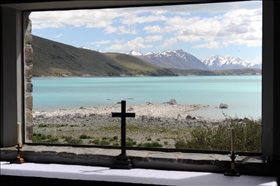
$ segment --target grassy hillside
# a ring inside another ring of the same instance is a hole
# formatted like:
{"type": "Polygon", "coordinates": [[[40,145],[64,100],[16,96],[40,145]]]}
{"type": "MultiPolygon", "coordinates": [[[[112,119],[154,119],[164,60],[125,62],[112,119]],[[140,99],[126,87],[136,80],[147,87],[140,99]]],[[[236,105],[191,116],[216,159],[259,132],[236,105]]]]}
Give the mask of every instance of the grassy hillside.
{"type": "Polygon", "coordinates": [[[123,54],[117,53],[105,53],[105,55],[109,57],[115,61],[119,67],[122,67],[122,69],[126,69],[127,72],[125,72],[126,74],[134,76],[133,75],[145,74],[151,76],[156,76],[161,75],[159,76],[170,75],[175,75],[172,71],[168,69],[164,69],[156,66],[148,62],[146,62],[138,58],[134,57],[130,55],[123,54]],[[128,60],[129,62],[129,63],[127,62],[128,60]]]}
{"type": "Polygon", "coordinates": [[[244,69],[239,69],[221,70],[186,70],[174,69],[170,69],[172,72],[179,76],[192,76],[190,75],[199,76],[208,76],[213,75],[211,76],[224,75],[261,75],[262,73],[263,72],[259,69],[251,68],[242,68],[244,69]]]}
{"type": "Polygon", "coordinates": [[[110,53],[102,53],[86,49],[78,48],[60,43],[52,41],[35,36],[33,36],[33,44],[32,44],[34,52],[33,61],[33,75],[36,76],[173,76],[174,74],[172,71],[158,67],[149,63],[132,56],[124,54],[110,53]]]}

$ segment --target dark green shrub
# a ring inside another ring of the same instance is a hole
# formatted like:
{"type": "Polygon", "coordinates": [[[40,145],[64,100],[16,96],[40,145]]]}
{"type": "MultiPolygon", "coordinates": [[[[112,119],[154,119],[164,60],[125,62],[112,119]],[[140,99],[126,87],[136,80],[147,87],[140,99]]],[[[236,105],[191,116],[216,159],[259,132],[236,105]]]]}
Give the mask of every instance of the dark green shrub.
{"type": "Polygon", "coordinates": [[[128,138],[127,136],[126,141],[133,142],[133,139],[129,137],[128,138]]]}
{"type": "Polygon", "coordinates": [[[69,145],[70,144],[74,144],[75,145],[81,144],[84,142],[80,139],[71,139],[67,141],[69,145]]]}
{"type": "Polygon", "coordinates": [[[42,142],[41,138],[37,137],[39,136],[34,136],[33,134],[32,138],[32,142],[35,143],[41,143],[42,142]]]}
{"type": "Polygon", "coordinates": [[[90,139],[91,137],[84,134],[83,134],[78,137],[81,139],[90,139]]]}
{"type": "Polygon", "coordinates": [[[47,138],[49,139],[46,141],[44,142],[49,143],[57,143],[59,141],[58,137],[50,137],[52,138],[47,138]]]}
{"type": "MultiPolygon", "coordinates": [[[[261,119],[257,120],[251,119],[246,118],[242,119],[227,117],[225,120],[226,125],[219,125],[218,127],[212,128],[208,127],[200,128],[193,129],[190,133],[190,140],[186,142],[186,146],[182,145],[177,145],[176,148],[200,149],[207,150],[221,150],[230,151],[231,147],[230,148],[231,142],[231,128],[233,128],[235,132],[235,150],[245,152],[261,152],[261,135],[262,130],[261,125],[261,119]]],[[[176,144],[182,142],[177,141],[176,144]]]]}
{"type": "Polygon", "coordinates": [[[38,127],[41,128],[49,126],[46,124],[39,124],[38,127]]]}
{"type": "Polygon", "coordinates": [[[105,146],[111,145],[110,144],[110,142],[105,140],[101,140],[100,143],[100,145],[105,146]]]}
{"type": "Polygon", "coordinates": [[[136,146],[140,147],[147,147],[151,148],[158,147],[163,147],[160,143],[156,142],[149,142],[145,143],[141,144],[143,143],[141,143],[136,146]]]}
{"type": "Polygon", "coordinates": [[[181,138],[176,140],[175,141],[175,148],[182,149],[183,149],[187,148],[187,144],[185,140],[186,139],[181,138]]]}
{"type": "Polygon", "coordinates": [[[96,145],[99,145],[100,144],[100,140],[98,139],[93,139],[95,140],[91,140],[88,142],[96,145]]]}
{"type": "Polygon", "coordinates": [[[63,136],[62,139],[64,139],[66,141],[72,140],[74,138],[71,136],[63,136]]]}
{"type": "Polygon", "coordinates": [[[102,140],[108,140],[108,137],[102,137],[102,140]]]}

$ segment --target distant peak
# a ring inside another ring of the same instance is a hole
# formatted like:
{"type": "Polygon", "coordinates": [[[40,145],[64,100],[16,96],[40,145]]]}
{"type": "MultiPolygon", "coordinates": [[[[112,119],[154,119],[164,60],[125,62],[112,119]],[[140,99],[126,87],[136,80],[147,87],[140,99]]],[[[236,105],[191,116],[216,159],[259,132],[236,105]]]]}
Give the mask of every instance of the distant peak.
{"type": "Polygon", "coordinates": [[[250,62],[239,57],[235,57],[227,55],[225,56],[218,55],[214,55],[207,59],[202,59],[201,61],[205,64],[210,67],[214,67],[216,69],[220,68],[224,69],[237,68],[241,68],[253,66],[252,62],[250,62]]]}
{"type": "Polygon", "coordinates": [[[127,54],[135,56],[143,56],[143,54],[142,53],[135,50],[131,50],[130,52],[126,53],[127,54]]]}
{"type": "Polygon", "coordinates": [[[153,52],[149,52],[145,54],[145,56],[148,55],[153,55],[155,53],[153,52]]]}

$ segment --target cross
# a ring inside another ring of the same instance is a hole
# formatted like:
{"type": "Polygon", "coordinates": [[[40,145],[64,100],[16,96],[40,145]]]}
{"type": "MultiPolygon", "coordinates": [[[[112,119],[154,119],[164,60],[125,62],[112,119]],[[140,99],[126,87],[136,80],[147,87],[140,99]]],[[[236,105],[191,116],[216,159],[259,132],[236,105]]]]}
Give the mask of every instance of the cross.
{"type": "Polygon", "coordinates": [[[127,169],[131,168],[130,160],[129,159],[126,155],[126,118],[129,117],[135,117],[135,113],[126,113],[126,101],[121,101],[121,112],[119,113],[112,113],[112,117],[120,117],[121,119],[121,153],[118,157],[117,155],[115,162],[114,160],[114,165],[111,167],[114,168],[120,168],[127,169]]]}

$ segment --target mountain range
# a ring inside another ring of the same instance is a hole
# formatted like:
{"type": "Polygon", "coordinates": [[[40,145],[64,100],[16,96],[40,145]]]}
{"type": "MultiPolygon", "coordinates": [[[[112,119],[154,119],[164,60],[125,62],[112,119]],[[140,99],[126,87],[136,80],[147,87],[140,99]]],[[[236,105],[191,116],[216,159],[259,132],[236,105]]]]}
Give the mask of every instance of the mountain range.
{"type": "Polygon", "coordinates": [[[254,68],[261,69],[262,67],[261,63],[255,63],[244,60],[238,57],[216,55],[209,58],[200,60],[194,56],[182,50],[167,50],[160,53],[156,53],[150,52],[146,54],[141,54],[143,53],[133,50],[132,51],[125,53],[134,56],[154,64],[163,68],[185,69],[189,69],[212,70],[224,70],[235,69],[250,68],[254,68]]]}
{"type": "Polygon", "coordinates": [[[162,68],[142,60],[136,57],[129,55],[118,53],[103,53],[96,51],[91,50],[84,48],[79,48],[46,39],[33,35],[33,41],[32,45],[33,49],[33,76],[105,76],[173,76],[175,75],[171,70],[162,68]]]}
{"type": "Polygon", "coordinates": [[[206,65],[212,70],[220,70],[231,69],[250,68],[256,68],[261,69],[262,67],[261,63],[253,63],[246,60],[244,60],[238,57],[226,56],[214,55],[216,56],[213,56],[208,59],[202,59],[201,61],[206,65]]]}
{"type": "Polygon", "coordinates": [[[210,70],[210,68],[194,56],[182,50],[167,50],[160,53],[155,53],[151,52],[144,55],[141,55],[141,53],[133,50],[126,54],[129,54],[137,57],[141,59],[149,62],[155,65],[159,66],[163,68],[187,69],[193,69],[210,70]]]}
{"type": "Polygon", "coordinates": [[[99,77],[108,76],[177,76],[200,75],[261,75],[261,69],[254,68],[248,63],[242,63],[240,59],[239,63],[234,63],[234,59],[229,63],[227,63],[222,56],[216,58],[201,61],[192,55],[182,50],[169,50],[159,53],[149,53],[144,55],[134,50],[126,54],[124,53],[117,53],[96,51],[83,47],[75,47],[43,38],[33,35],[33,41],[32,45],[33,49],[33,76],[38,77],[47,76],[87,76],[92,77],[101,76],[99,77]],[[225,69],[225,65],[231,65],[231,70],[217,70],[219,62],[224,64],[220,67],[225,69]],[[238,68],[234,68],[234,65],[239,65],[238,68]],[[211,68],[216,68],[215,70],[211,70],[211,68]],[[241,64],[244,64],[244,69],[241,64]]]}

